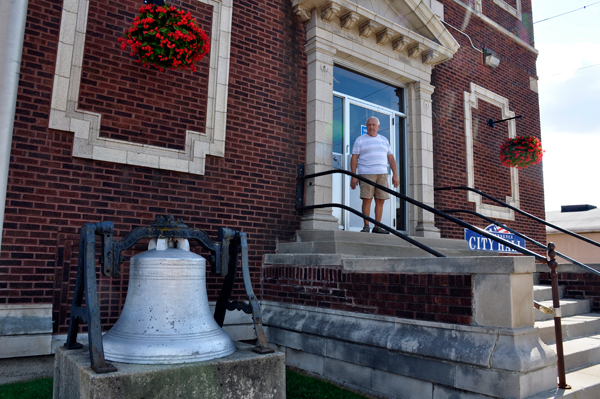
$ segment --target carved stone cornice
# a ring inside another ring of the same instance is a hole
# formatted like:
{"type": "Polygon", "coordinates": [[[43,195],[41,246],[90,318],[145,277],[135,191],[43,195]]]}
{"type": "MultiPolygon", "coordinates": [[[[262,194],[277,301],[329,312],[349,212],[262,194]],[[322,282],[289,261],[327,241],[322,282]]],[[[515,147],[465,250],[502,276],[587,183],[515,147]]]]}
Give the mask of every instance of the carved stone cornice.
{"type": "Polygon", "coordinates": [[[310,9],[302,4],[297,4],[293,9],[295,14],[300,17],[302,21],[306,23],[307,22],[311,19],[311,9],[310,9]]]}
{"type": "MultiPolygon", "coordinates": [[[[373,40],[377,43],[377,51],[402,53],[413,59],[422,59],[424,65],[434,65],[450,58],[459,46],[440,22],[434,18],[425,23],[421,14],[412,17],[421,21],[427,26],[431,25],[434,30],[424,35],[407,26],[401,25],[389,19],[387,15],[380,15],[358,0],[291,0],[294,13],[299,16],[304,23],[311,23],[312,13],[316,13],[317,20],[313,22],[319,27],[336,35],[342,34],[329,23],[339,23],[342,29],[349,33],[343,34],[348,37],[359,34],[353,40],[358,39],[361,44],[367,46],[373,46],[373,40]],[[436,39],[431,38],[437,34],[436,39]]],[[[410,2],[418,3],[422,0],[401,0],[414,9],[410,2]]]]}
{"type": "Polygon", "coordinates": [[[423,64],[427,65],[431,65],[438,56],[439,55],[437,51],[430,49],[431,50],[424,51],[422,55],[422,60],[423,64]]]}
{"type": "Polygon", "coordinates": [[[361,37],[366,38],[370,36],[378,27],[379,25],[375,22],[371,20],[369,20],[359,26],[359,33],[361,37]]]}
{"type": "Polygon", "coordinates": [[[408,50],[408,54],[409,58],[414,59],[418,57],[423,51],[427,49],[427,47],[420,43],[417,43],[409,48],[408,50]]]}
{"type": "Polygon", "coordinates": [[[326,5],[326,6],[322,8],[321,17],[323,21],[330,22],[332,18],[338,14],[341,8],[340,6],[341,5],[331,2],[326,5]]]}
{"type": "Polygon", "coordinates": [[[376,38],[377,36],[377,43],[382,46],[387,44],[391,39],[393,37],[394,33],[391,29],[387,28],[384,28],[384,29],[377,33],[376,38]]]}
{"type": "Polygon", "coordinates": [[[359,16],[356,12],[349,11],[348,13],[344,14],[341,18],[340,23],[341,21],[341,28],[345,30],[349,30],[353,28],[358,20],[359,20],[359,16]]]}
{"type": "Polygon", "coordinates": [[[392,46],[394,51],[396,52],[400,52],[404,50],[409,44],[412,40],[406,36],[401,36],[394,40],[393,39],[392,46]]]}

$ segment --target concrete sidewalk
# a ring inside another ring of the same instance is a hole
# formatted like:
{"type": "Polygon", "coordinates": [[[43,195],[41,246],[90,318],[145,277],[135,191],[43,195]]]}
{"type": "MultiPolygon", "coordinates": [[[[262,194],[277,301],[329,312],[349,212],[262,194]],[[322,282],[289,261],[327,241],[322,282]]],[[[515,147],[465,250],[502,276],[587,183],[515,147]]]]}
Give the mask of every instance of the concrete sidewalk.
{"type": "Polygon", "coordinates": [[[16,382],[29,380],[46,377],[53,377],[54,369],[54,355],[47,355],[45,356],[24,357],[18,358],[0,359],[0,385],[16,382]]]}

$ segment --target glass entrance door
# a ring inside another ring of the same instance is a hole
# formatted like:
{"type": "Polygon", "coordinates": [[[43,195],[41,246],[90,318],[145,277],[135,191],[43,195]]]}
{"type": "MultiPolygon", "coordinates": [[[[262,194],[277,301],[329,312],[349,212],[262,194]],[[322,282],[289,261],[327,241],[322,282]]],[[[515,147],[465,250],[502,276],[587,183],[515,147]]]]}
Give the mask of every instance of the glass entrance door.
{"type": "MultiPolygon", "coordinates": [[[[333,152],[332,157],[333,167],[350,171],[351,150],[357,137],[366,133],[366,122],[368,118],[373,116],[378,118],[380,123],[378,133],[388,139],[394,156],[399,166],[399,173],[403,173],[403,154],[399,154],[399,150],[404,148],[404,143],[397,143],[401,138],[398,134],[400,130],[397,124],[400,119],[394,111],[366,102],[358,100],[348,96],[335,96],[333,104],[333,152]]],[[[339,175],[332,176],[332,201],[341,203],[360,211],[362,206],[359,187],[354,190],[350,189],[351,176],[339,175]]],[[[349,231],[360,231],[363,226],[363,219],[350,212],[335,207],[332,214],[339,219],[340,228],[349,231]]],[[[397,211],[397,198],[391,195],[384,205],[382,220],[381,222],[396,229],[397,211]]],[[[393,188],[391,180],[391,171],[388,165],[388,187],[393,188]]],[[[372,200],[370,217],[374,218],[374,211],[375,201],[372,200]]],[[[401,183],[405,180],[401,178],[401,183]]]]}
{"type": "MultiPolygon", "coordinates": [[[[392,122],[392,114],[382,109],[364,104],[353,102],[349,102],[349,122],[347,125],[347,133],[345,137],[347,140],[345,159],[346,170],[350,170],[350,163],[352,148],[356,139],[361,135],[366,133],[366,122],[368,118],[373,116],[378,118],[380,123],[378,134],[384,136],[390,143],[392,149],[395,148],[394,136],[390,134],[392,122]]],[[[354,190],[350,190],[350,176],[345,176],[345,180],[344,184],[346,197],[344,202],[354,209],[361,210],[362,204],[359,187],[354,190]]],[[[346,216],[345,230],[354,231],[360,231],[364,224],[362,218],[346,210],[346,216]]],[[[382,222],[387,225],[394,227],[392,215],[396,205],[395,197],[391,196],[391,198],[385,202],[383,211],[382,222]]],[[[374,218],[374,213],[375,201],[372,201],[371,206],[370,217],[374,218]]],[[[391,175],[388,175],[388,186],[393,187],[391,183],[391,175]]],[[[391,172],[388,165],[388,174],[391,172]]],[[[397,160],[397,154],[393,155],[397,160]]]]}

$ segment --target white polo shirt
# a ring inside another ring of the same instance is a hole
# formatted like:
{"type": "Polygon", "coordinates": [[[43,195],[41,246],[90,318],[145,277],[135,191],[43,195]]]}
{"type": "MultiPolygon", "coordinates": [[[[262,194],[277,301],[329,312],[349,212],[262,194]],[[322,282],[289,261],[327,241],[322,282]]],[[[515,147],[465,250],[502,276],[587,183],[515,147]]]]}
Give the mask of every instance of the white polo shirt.
{"type": "Polygon", "coordinates": [[[383,136],[378,134],[377,136],[373,137],[367,134],[363,134],[356,139],[353,146],[352,154],[359,154],[358,161],[357,174],[388,174],[388,155],[393,154],[388,140],[383,136]]]}

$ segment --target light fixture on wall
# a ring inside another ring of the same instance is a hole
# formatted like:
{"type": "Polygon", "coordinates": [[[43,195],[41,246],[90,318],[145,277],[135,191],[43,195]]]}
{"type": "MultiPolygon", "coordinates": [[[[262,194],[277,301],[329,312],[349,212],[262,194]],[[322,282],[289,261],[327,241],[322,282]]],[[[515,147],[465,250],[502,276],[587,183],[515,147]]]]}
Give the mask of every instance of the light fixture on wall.
{"type": "Polygon", "coordinates": [[[494,51],[490,50],[491,49],[484,48],[483,51],[483,56],[484,64],[494,69],[499,66],[500,62],[500,58],[496,55],[494,51]]]}
{"type": "Polygon", "coordinates": [[[498,123],[503,122],[523,117],[523,115],[519,115],[514,117],[501,120],[494,121],[493,119],[489,118],[487,120],[487,125],[493,128],[497,122],[498,123]]]}
{"type": "Polygon", "coordinates": [[[144,0],[144,4],[151,5],[164,6],[165,4],[165,0],[144,0]]]}

